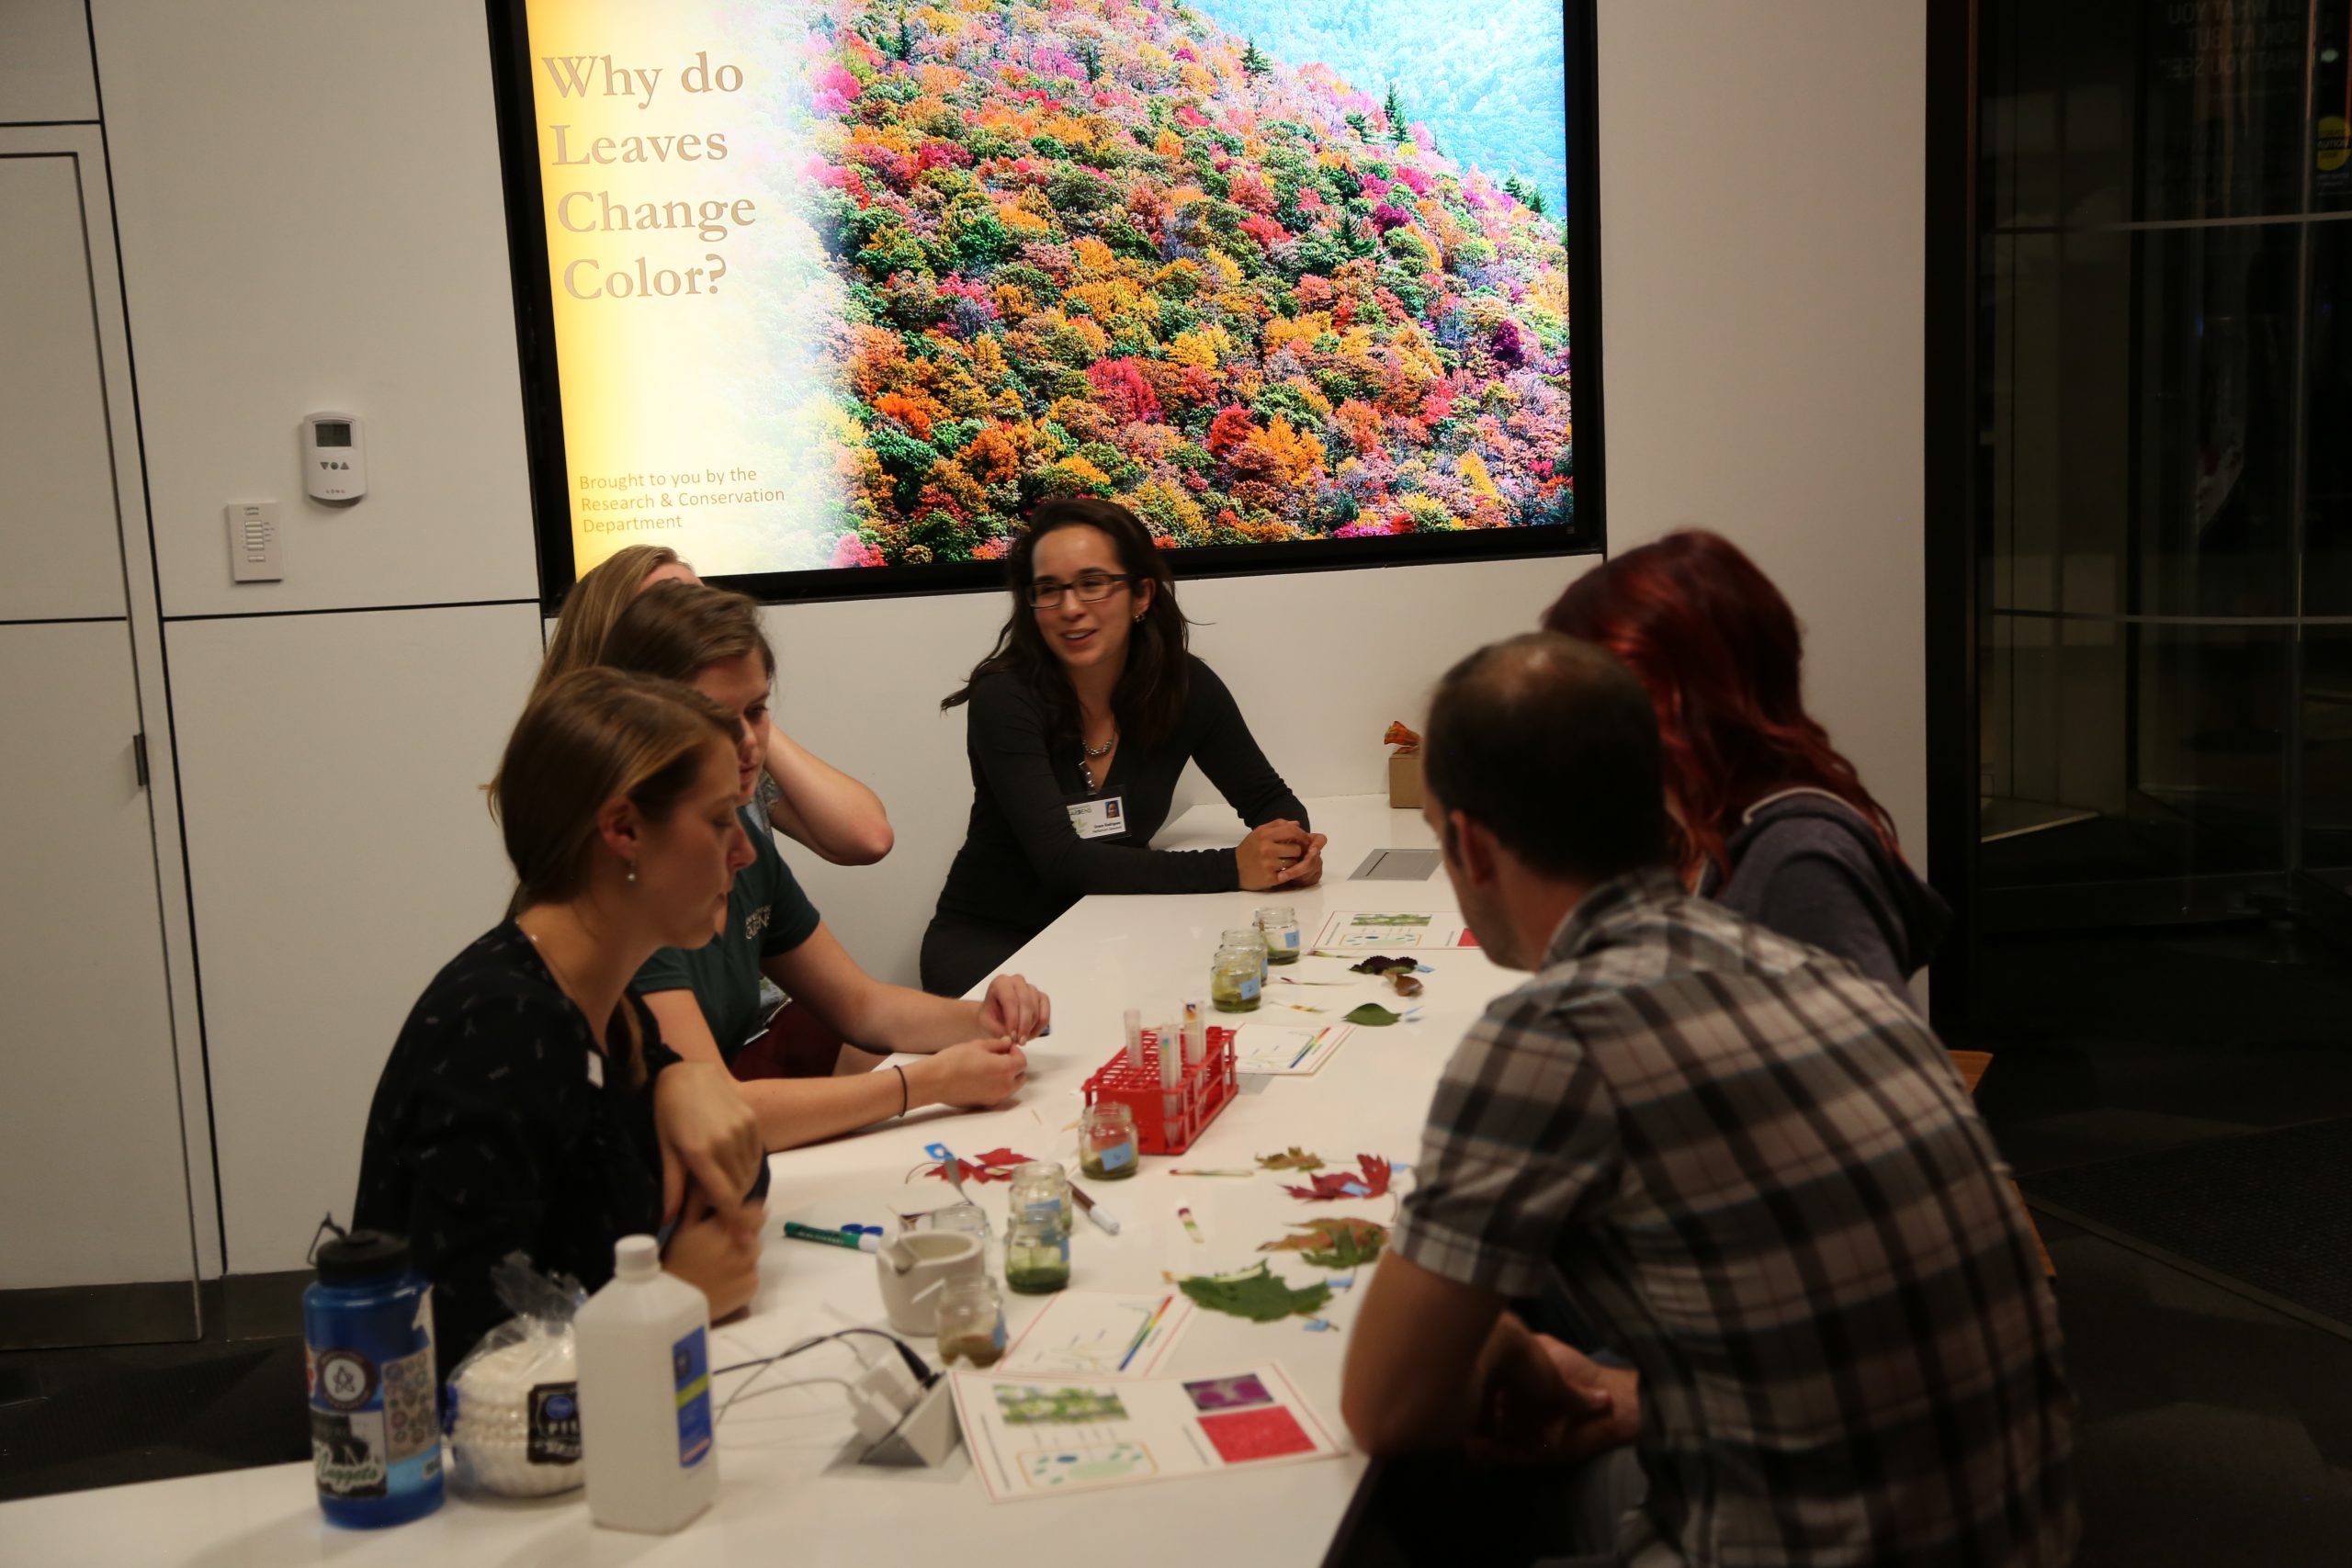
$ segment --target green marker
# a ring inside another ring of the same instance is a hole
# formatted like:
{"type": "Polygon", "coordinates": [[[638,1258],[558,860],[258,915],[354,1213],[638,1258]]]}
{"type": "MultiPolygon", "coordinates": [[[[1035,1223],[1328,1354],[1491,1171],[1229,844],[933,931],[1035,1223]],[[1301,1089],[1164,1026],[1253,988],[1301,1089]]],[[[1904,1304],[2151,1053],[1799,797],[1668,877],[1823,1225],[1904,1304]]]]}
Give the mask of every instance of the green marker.
{"type": "Polygon", "coordinates": [[[783,1228],[786,1237],[873,1253],[879,1248],[880,1236],[865,1233],[854,1234],[842,1231],[807,1226],[795,1222],[787,1222],[783,1228]]]}

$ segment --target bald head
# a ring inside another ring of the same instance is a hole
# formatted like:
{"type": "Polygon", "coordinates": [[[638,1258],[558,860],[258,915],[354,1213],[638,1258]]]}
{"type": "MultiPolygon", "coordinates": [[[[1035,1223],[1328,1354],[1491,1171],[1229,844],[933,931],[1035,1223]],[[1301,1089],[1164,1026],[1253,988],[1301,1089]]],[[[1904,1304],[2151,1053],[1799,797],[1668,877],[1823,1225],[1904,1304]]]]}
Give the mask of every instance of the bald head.
{"type": "Polygon", "coordinates": [[[1648,697],[1616,658],[1595,645],[1541,631],[1489,645],[1464,658],[1444,675],[1432,699],[1423,750],[1426,787],[1445,810],[1466,813],[1530,870],[1554,879],[1590,885],[1636,869],[1666,864],[1668,857],[1657,718],[1648,697]]]}

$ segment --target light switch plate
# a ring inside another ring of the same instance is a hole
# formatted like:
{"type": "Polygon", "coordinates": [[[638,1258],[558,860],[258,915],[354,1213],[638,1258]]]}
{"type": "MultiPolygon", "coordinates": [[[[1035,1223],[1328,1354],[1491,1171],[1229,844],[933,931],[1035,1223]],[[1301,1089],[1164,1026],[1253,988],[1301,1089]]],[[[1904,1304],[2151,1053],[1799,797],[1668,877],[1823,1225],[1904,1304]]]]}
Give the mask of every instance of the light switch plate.
{"type": "Polygon", "coordinates": [[[232,582],[281,581],[284,576],[277,505],[274,502],[232,502],[225,507],[232,582]]]}

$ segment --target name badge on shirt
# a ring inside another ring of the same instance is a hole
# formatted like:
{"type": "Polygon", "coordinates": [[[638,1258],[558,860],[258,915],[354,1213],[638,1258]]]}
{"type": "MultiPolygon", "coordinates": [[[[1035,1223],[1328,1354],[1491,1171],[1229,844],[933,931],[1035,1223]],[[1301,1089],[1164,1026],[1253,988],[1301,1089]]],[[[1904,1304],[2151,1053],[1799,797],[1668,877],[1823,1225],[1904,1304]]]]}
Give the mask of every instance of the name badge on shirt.
{"type": "Polygon", "coordinates": [[[1126,831],[1122,795],[1068,804],[1066,807],[1074,829],[1080,838],[1090,840],[1121,835],[1126,831]]]}

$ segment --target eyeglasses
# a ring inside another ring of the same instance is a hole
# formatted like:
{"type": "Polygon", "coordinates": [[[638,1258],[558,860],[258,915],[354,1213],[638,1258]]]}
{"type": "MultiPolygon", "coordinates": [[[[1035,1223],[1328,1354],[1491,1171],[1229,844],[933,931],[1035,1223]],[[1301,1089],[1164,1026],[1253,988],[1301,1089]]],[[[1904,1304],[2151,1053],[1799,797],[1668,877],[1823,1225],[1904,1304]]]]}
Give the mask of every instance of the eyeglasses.
{"type": "Polygon", "coordinates": [[[1027,584],[1023,591],[1025,602],[1033,608],[1045,609],[1058,606],[1066,593],[1073,593],[1080,604],[1099,603],[1110,597],[1118,588],[1134,581],[1129,574],[1111,574],[1096,571],[1083,571],[1072,581],[1066,584],[1052,579],[1037,579],[1027,584]]]}

